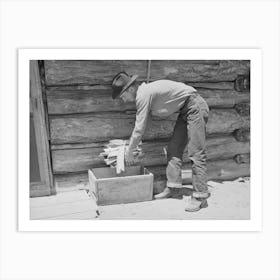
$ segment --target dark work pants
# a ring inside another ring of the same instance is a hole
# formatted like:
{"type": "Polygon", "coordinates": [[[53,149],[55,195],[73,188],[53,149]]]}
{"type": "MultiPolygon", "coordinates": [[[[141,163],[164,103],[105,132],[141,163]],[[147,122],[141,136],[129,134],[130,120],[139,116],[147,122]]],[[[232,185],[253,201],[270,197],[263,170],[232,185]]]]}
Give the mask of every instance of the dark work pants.
{"type": "Polygon", "coordinates": [[[199,94],[195,93],[187,98],[187,99],[181,110],[174,128],[173,134],[168,146],[167,153],[168,164],[166,169],[167,179],[167,187],[178,187],[182,186],[181,170],[183,153],[187,145],[188,156],[192,164],[192,182],[195,192],[207,192],[208,190],[207,184],[206,163],[206,125],[208,118],[209,109],[206,102],[199,94]]]}

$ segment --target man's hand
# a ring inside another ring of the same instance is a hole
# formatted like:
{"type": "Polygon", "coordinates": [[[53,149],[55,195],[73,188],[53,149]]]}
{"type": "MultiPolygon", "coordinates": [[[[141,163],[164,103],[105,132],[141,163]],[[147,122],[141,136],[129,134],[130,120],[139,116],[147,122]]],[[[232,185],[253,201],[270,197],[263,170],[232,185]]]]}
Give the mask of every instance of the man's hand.
{"type": "Polygon", "coordinates": [[[135,162],[133,153],[128,150],[126,150],[125,155],[125,161],[128,166],[132,165],[134,162],[135,162]]]}

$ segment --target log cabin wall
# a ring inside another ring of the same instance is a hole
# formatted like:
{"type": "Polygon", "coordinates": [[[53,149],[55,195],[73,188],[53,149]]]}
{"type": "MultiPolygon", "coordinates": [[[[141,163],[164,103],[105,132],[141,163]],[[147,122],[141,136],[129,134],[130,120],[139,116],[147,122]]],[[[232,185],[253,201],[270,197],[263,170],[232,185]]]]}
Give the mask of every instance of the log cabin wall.
{"type": "MultiPolygon", "coordinates": [[[[121,71],[125,71],[131,74],[139,74],[139,81],[146,81],[149,74],[149,81],[161,79],[169,79],[186,83],[196,88],[201,95],[207,102],[210,108],[209,121],[207,125],[207,141],[208,173],[209,179],[231,180],[241,176],[248,176],[250,172],[250,91],[249,83],[250,61],[240,60],[201,61],[179,60],[155,60],[151,61],[135,60],[64,61],[60,60],[53,61],[47,60],[40,62],[42,83],[46,93],[53,173],[58,191],[87,181],[87,172],[89,168],[106,166],[98,156],[106,142],[111,139],[120,138],[124,139],[130,136],[134,126],[135,118],[135,105],[125,104],[120,100],[111,100],[111,83],[114,76],[121,71]]],[[[166,160],[163,148],[167,146],[168,140],[172,133],[177,116],[175,114],[169,118],[161,119],[153,117],[147,129],[143,139],[143,149],[146,155],[143,162],[155,176],[155,192],[161,191],[165,183],[165,170],[166,160]]],[[[190,162],[185,151],[184,158],[184,168],[190,168],[190,162]]],[[[185,177],[185,182],[189,182],[189,178],[185,177]]]]}

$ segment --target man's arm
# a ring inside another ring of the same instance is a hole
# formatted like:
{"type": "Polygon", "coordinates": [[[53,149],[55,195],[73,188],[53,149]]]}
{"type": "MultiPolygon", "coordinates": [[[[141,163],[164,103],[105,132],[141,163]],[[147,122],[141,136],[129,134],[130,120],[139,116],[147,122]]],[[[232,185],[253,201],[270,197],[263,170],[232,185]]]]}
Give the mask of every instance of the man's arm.
{"type": "Polygon", "coordinates": [[[127,152],[131,154],[132,152],[137,146],[141,140],[146,128],[151,106],[151,95],[147,94],[146,94],[138,100],[136,105],[137,109],[136,116],[135,126],[131,136],[130,141],[127,152]]]}

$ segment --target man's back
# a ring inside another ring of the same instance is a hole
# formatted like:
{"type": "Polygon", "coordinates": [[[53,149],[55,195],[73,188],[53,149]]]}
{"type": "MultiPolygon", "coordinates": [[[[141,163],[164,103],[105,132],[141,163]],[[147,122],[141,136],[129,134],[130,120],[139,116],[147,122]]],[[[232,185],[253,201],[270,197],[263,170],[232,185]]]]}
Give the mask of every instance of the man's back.
{"type": "Polygon", "coordinates": [[[178,111],[182,107],[188,96],[192,93],[196,91],[193,87],[184,84],[184,83],[167,80],[159,80],[149,83],[150,84],[142,83],[139,87],[137,92],[136,101],[136,107],[140,108],[143,103],[149,103],[149,108],[152,115],[163,117],[168,116],[178,111]]]}

